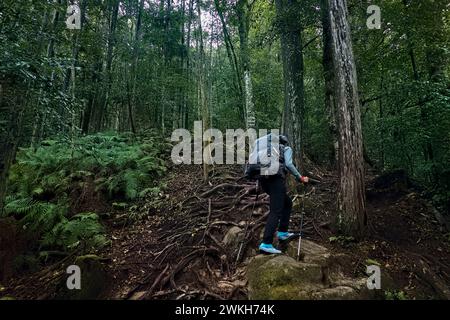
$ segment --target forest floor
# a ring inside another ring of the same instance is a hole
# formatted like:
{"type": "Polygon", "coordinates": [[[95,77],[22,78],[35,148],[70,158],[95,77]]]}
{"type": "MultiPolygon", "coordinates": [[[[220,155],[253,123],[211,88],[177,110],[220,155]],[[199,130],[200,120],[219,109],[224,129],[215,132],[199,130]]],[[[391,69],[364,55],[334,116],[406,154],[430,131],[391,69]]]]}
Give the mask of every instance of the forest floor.
{"type": "MultiPolygon", "coordinates": [[[[202,183],[201,166],[181,166],[175,168],[165,193],[160,195],[160,200],[144,202],[141,208],[147,218],[145,222],[112,229],[113,249],[106,254],[112,259],[111,272],[114,279],[110,288],[104,294],[104,298],[122,298],[140,299],[163,298],[202,298],[245,299],[247,294],[245,268],[248,258],[256,254],[256,249],[268,210],[268,196],[260,195],[254,209],[255,193],[254,183],[240,179],[241,167],[217,167],[209,184],[202,183]],[[225,246],[222,240],[229,229],[235,225],[243,229],[253,209],[247,234],[244,259],[236,265],[236,257],[239,246],[239,239],[225,246]]],[[[397,185],[395,181],[388,181],[379,189],[375,188],[372,176],[367,183],[367,209],[370,220],[369,234],[363,242],[356,242],[349,238],[335,237],[330,227],[334,217],[336,176],[325,173],[318,173],[323,183],[306,188],[304,233],[305,237],[329,248],[331,252],[348,254],[346,273],[352,277],[365,274],[366,261],[376,262],[387,272],[406,297],[411,299],[448,298],[448,289],[450,282],[450,250],[449,241],[440,227],[427,200],[423,199],[418,192],[397,185]]],[[[294,200],[291,229],[299,230],[302,192],[300,187],[291,194],[294,200]]]]}
{"type": "MultiPolygon", "coordinates": [[[[106,220],[111,245],[98,254],[108,261],[107,266],[109,278],[108,285],[99,298],[106,299],[247,299],[247,286],[245,268],[250,258],[256,254],[256,250],[268,211],[268,196],[262,193],[255,204],[256,187],[254,182],[241,180],[241,168],[237,166],[218,166],[213,170],[209,184],[202,181],[202,166],[184,165],[172,168],[165,190],[156,197],[144,199],[127,211],[117,212],[106,220]],[[247,221],[251,221],[246,234],[243,258],[236,264],[236,258],[240,238],[228,231],[234,227],[245,229],[247,221]],[[228,232],[227,241],[223,239],[228,232]]],[[[291,187],[294,204],[291,228],[298,231],[302,200],[305,207],[304,237],[329,248],[332,253],[345,253],[348,258],[344,262],[346,275],[353,277],[364,276],[367,264],[379,264],[383,274],[387,273],[398,289],[392,293],[394,298],[421,299],[450,299],[448,288],[450,284],[450,243],[448,236],[436,220],[432,206],[416,189],[399,186],[396,180],[379,183],[379,178],[369,177],[367,181],[367,210],[369,218],[369,231],[364,241],[358,242],[351,238],[335,236],[331,227],[335,212],[335,192],[338,178],[331,173],[317,170],[314,174],[321,179],[321,184],[306,187],[305,198],[301,186],[291,187]]],[[[50,273],[42,270],[37,273],[11,281],[7,291],[11,296],[35,299],[51,298],[54,286],[44,282],[51,282],[51,277],[41,275],[50,273]],[[47,293],[42,295],[43,287],[47,293]]]]}

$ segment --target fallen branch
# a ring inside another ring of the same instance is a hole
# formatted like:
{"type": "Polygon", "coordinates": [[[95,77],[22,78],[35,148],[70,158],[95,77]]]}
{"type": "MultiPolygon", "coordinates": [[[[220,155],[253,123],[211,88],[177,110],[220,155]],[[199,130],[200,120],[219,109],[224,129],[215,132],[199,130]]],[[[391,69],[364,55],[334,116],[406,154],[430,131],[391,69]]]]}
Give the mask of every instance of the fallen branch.
{"type": "Polygon", "coordinates": [[[212,194],[218,190],[222,188],[238,188],[240,189],[244,187],[241,185],[227,183],[223,183],[207,191],[200,195],[200,197],[204,198],[207,197],[212,194]]]}

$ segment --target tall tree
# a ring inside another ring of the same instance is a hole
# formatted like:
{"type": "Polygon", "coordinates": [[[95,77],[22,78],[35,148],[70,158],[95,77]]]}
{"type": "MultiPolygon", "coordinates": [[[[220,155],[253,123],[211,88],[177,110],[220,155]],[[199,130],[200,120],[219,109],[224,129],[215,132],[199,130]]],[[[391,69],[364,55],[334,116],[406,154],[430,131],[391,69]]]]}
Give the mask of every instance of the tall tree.
{"type": "MultiPolygon", "coordinates": [[[[202,21],[201,12],[201,0],[197,0],[197,13],[199,33],[199,37],[198,42],[199,45],[198,50],[198,73],[199,77],[198,80],[199,106],[199,110],[201,115],[203,126],[203,133],[210,128],[210,112],[208,104],[207,95],[207,83],[206,74],[205,55],[203,33],[202,21]]],[[[203,149],[206,155],[209,156],[211,155],[211,149],[210,144],[211,140],[207,141],[203,141],[203,149]]],[[[203,158],[203,171],[204,179],[207,180],[208,179],[209,169],[208,163],[203,158]]]]}
{"type": "Polygon", "coordinates": [[[324,88],[325,105],[328,118],[328,123],[330,134],[333,140],[332,142],[330,156],[329,158],[332,165],[336,165],[338,154],[338,130],[336,120],[336,109],[334,95],[334,77],[331,41],[332,41],[329,16],[328,15],[329,10],[328,5],[328,0],[321,0],[321,6],[322,36],[322,41],[323,47],[322,58],[323,74],[325,83],[324,88]]]}
{"type": "Polygon", "coordinates": [[[118,19],[120,0],[113,0],[109,2],[109,24],[107,42],[105,63],[104,76],[104,86],[102,96],[100,100],[100,105],[96,113],[96,118],[95,129],[98,131],[104,129],[104,121],[107,114],[108,106],[109,103],[112,83],[112,76],[113,56],[114,50],[116,43],[116,31],[118,19]]]}
{"type": "Polygon", "coordinates": [[[303,150],[301,143],[302,139],[302,124],[304,116],[304,70],[302,46],[302,31],[299,14],[300,10],[299,2],[296,0],[276,0],[277,22],[280,35],[281,49],[283,67],[284,83],[284,103],[282,127],[283,131],[290,139],[294,149],[297,163],[302,165],[301,157],[303,150]]]}
{"type": "MultiPolygon", "coordinates": [[[[244,102],[244,95],[242,86],[242,76],[236,53],[227,24],[225,20],[224,11],[224,7],[223,3],[219,0],[214,0],[214,4],[218,15],[222,25],[222,30],[224,38],[225,46],[228,58],[230,64],[236,79],[235,83],[237,88],[238,94],[238,99],[244,102]]],[[[245,103],[243,103],[239,106],[239,110],[241,114],[242,120],[245,121],[245,103]]]]}
{"type": "Polygon", "coordinates": [[[337,221],[339,229],[344,233],[359,236],[363,235],[367,224],[367,217],[365,207],[365,194],[363,148],[360,107],[358,93],[358,87],[356,70],[351,39],[351,32],[348,20],[348,13],[346,0],[329,0],[329,10],[332,50],[335,79],[335,94],[339,131],[339,139],[338,170],[339,174],[338,209],[337,221]]]}
{"type": "Polygon", "coordinates": [[[255,119],[256,121],[255,115],[253,97],[252,80],[250,64],[249,39],[249,33],[250,15],[252,3],[247,0],[238,0],[236,4],[236,10],[238,21],[238,26],[240,45],[240,54],[243,76],[245,115],[247,129],[256,126],[255,119]]]}

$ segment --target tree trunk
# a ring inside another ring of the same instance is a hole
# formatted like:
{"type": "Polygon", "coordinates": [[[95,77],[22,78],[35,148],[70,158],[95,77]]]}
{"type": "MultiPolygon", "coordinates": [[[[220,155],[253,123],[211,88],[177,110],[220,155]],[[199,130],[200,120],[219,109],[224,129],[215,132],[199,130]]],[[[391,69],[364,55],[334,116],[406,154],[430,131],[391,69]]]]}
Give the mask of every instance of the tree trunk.
{"type": "MultiPolygon", "coordinates": [[[[425,102],[423,97],[419,97],[418,105],[420,109],[421,125],[423,127],[426,134],[425,140],[423,144],[423,154],[425,162],[433,162],[434,155],[432,145],[430,141],[429,131],[430,123],[429,125],[428,114],[424,111],[425,102]]],[[[413,78],[416,82],[420,81],[419,73],[416,61],[414,47],[415,47],[414,43],[412,39],[413,38],[409,30],[406,32],[406,36],[408,47],[408,54],[410,58],[411,66],[413,73],[413,78]]],[[[403,5],[405,6],[405,10],[408,16],[408,3],[404,0],[403,5]]],[[[430,80],[432,75],[430,74],[430,80]]],[[[426,55],[430,52],[428,51],[426,55]]]]}
{"type": "Polygon", "coordinates": [[[335,168],[338,161],[338,132],[335,100],[334,93],[334,85],[335,85],[332,56],[332,41],[329,17],[328,16],[329,9],[328,8],[328,0],[321,0],[322,25],[323,29],[323,58],[322,60],[323,72],[325,83],[325,106],[327,110],[329,132],[332,139],[330,147],[330,154],[329,158],[331,166],[335,168]]]}
{"type": "MultiPolygon", "coordinates": [[[[41,99],[43,95],[45,95],[44,91],[41,87],[38,97],[38,100],[35,106],[35,118],[33,126],[32,137],[31,142],[31,146],[35,151],[39,144],[42,137],[46,119],[47,113],[47,106],[41,107],[41,99]]],[[[55,33],[56,35],[58,24],[60,21],[60,14],[59,5],[61,4],[61,0],[53,0],[55,6],[58,6],[58,7],[54,8],[51,15],[51,19],[50,32],[55,33]]],[[[55,36],[50,36],[47,46],[46,53],[46,57],[51,60],[55,54],[55,36]]],[[[54,76],[54,70],[51,73],[51,79],[53,82],[54,76]]],[[[44,17],[44,27],[45,23],[46,17],[44,17]]]]}
{"type": "Polygon", "coordinates": [[[186,44],[186,64],[185,62],[186,67],[185,72],[187,87],[184,94],[183,110],[182,115],[182,128],[187,128],[188,119],[189,115],[189,95],[191,87],[190,88],[191,72],[191,56],[190,52],[191,40],[191,31],[192,25],[194,0],[189,0],[189,7],[188,12],[189,10],[188,26],[186,44]]]}
{"type": "MultiPolygon", "coordinates": [[[[224,16],[223,11],[223,7],[219,0],[214,0],[215,7],[222,25],[222,30],[223,32],[225,45],[229,62],[236,77],[236,87],[238,94],[238,98],[240,101],[244,101],[243,98],[244,97],[242,85],[241,73],[239,65],[233,44],[231,40],[224,16]]],[[[245,121],[245,115],[244,104],[239,109],[242,120],[245,121]]]]}
{"type": "MultiPolygon", "coordinates": [[[[141,36],[142,19],[142,15],[144,7],[145,0],[140,0],[138,5],[135,31],[134,38],[133,53],[132,70],[131,74],[132,78],[132,87],[131,100],[128,96],[128,110],[130,126],[133,133],[136,134],[136,127],[134,119],[134,110],[137,106],[137,101],[138,95],[137,91],[138,73],[139,51],[139,47],[141,36]]],[[[129,90],[128,93],[129,96],[129,90]]]]}
{"type": "Polygon", "coordinates": [[[105,73],[104,82],[104,86],[99,110],[97,110],[97,114],[95,126],[96,131],[100,131],[103,127],[104,119],[107,112],[112,81],[112,71],[113,53],[115,45],[115,35],[118,17],[118,14],[120,2],[119,0],[115,0],[111,3],[110,14],[110,19],[106,55],[106,61],[104,75],[105,73]]]}
{"type": "Polygon", "coordinates": [[[303,151],[302,144],[302,127],[304,112],[304,70],[301,31],[301,27],[299,13],[300,8],[297,0],[276,0],[277,20],[280,34],[282,61],[283,61],[284,89],[283,131],[288,137],[295,152],[295,161],[303,171],[303,165],[302,156],[303,151]]]}
{"type": "Polygon", "coordinates": [[[347,18],[348,14],[346,0],[329,0],[330,25],[332,38],[332,49],[335,78],[335,92],[339,131],[339,181],[337,226],[343,233],[359,237],[363,235],[367,225],[367,218],[365,206],[364,166],[360,109],[357,86],[357,76],[353,53],[350,28],[347,18]]]}
{"type": "MultiPolygon", "coordinates": [[[[90,93],[88,101],[86,103],[83,113],[82,119],[81,130],[82,134],[88,134],[89,132],[92,117],[94,113],[94,107],[97,103],[98,92],[96,89],[95,92],[90,93]]],[[[94,65],[91,80],[93,84],[99,84],[99,79],[98,75],[100,74],[102,67],[102,63],[99,59],[94,65]]]]}
{"type": "Polygon", "coordinates": [[[256,123],[256,119],[254,110],[253,97],[253,92],[252,87],[250,65],[250,55],[248,45],[249,21],[249,7],[248,0],[238,0],[236,7],[237,11],[239,36],[240,42],[240,54],[243,76],[244,97],[245,113],[244,112],[246,123],[247,129],[255,127],[256,123]]]}
{"type": "MultiPolygon", "coordinates": [[[[205,58],[204,45],[202,23],[201,15],[200,0],[198,0],[197,3],[198,27],[199,29],[199,59],[198,63],[199,67],[199,84],[198,82],[199,90],[199,101],[203,124],[203,132],[210,128],[210,120],[207,96],[206,70],[205,65],[205,58]]],[[[208,180],[209,168],[208,164],[203,160],[203,169],[204,181],[208,180]]],[[[205,153],[209,155],[211,151],[210,146],[210,141],[203,141],[203,149],[205,153]]]]}

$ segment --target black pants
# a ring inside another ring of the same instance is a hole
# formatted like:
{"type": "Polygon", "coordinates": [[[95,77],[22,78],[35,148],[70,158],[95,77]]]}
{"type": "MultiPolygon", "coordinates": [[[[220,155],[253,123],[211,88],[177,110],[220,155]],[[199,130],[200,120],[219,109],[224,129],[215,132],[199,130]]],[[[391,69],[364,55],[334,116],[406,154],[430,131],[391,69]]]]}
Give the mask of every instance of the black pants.
{"type": "Polygon", "coordinates": [[[287,195],[286,182],[284,177],[278,175],[276,176],[272,176],[260,179],[260,185],[263,191],[267,193],[270,197],[270,211],[267,220],[263,239],[263,243],[267,244],[271,244],[273,241],[274,234],[278,226],[278,231],[287,233],[289,225],[290,217],[292,209],[292,199],[287,195]]]}

